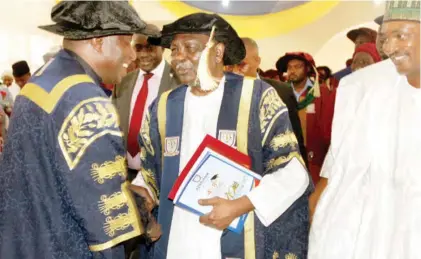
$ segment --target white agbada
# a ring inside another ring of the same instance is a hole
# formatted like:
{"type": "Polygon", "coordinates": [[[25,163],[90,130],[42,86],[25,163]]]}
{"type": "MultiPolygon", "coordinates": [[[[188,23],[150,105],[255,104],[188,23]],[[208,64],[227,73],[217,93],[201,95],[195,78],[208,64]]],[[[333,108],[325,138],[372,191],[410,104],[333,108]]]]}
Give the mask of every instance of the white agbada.
{"type": "MultiPolygon", "coordinates": [[[[264,177],[257,188],[247,195],[255,208],[255,213],[263,224],[268,226],[290,207],[292,203],[302,195],[306,189],[309,183],[309,178],[305,169],[299,161],[294,158],[286,167],[264,177]]],[[[176,206],[174,208],[166,259],[221,259],[221,250],[220,239],[223,232],[200,224],[199,220],[199,216],[176,206]]],[[[225,78],[223,78],[217,89],[205,96],[196,96],[192,94],[189,87],[186,92],[184,112],[182,140],[180,154],[180,172],[194,153],[207,134],[215,137],[217,125],[224,89],[225,78]]],[[[148,188],[140,178],[143,176],[139,173],[132,183],[138,185],[148,188]]]]}
{"type": "Polygon", "coordinates": [[[387,60],[357,72],[341,80],[337,95],[332,131],[331,147],[322,170],[322,176],[328,177],[328,185],[320,199],[314,217],[310,235],[309,259],[421,259],[418,247],[421,243],[421,112],[421,90],[412,87],[404,76],[398,74],[393,63],[387,60]]]}

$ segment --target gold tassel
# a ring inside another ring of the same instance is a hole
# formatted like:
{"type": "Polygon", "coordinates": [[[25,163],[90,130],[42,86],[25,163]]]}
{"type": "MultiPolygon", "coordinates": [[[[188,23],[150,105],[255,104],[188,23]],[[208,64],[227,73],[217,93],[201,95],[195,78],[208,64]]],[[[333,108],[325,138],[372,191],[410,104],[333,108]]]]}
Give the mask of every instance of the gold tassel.
{"type": "Polygon", "coordinates": [[[213,40],[216,26],[213,26],[211,31],[210,36],[205,48],[202,53],[200,58],[198,67],[197,72],[197,76],[196,81],[197,79],[199,83],[195,82],[197,83],[195,84],[200,86],[201,90],[206,91],[212,91],[217,88],[219,84],[212,76],[209,70],[209,66],[208,63],[210,48],[212,48],[214,44],[215,44],[213,40]]]}
{"type": "Polygon", "coordinates": [[[314,70],[316,75],[314,84],[312,90],[313,88],[313,95],[315,98],[319,98],[321,96],[320,89],[319,79],[319,75],[317,71],[317,69],[314,65],[313,68],[314,70]]]}

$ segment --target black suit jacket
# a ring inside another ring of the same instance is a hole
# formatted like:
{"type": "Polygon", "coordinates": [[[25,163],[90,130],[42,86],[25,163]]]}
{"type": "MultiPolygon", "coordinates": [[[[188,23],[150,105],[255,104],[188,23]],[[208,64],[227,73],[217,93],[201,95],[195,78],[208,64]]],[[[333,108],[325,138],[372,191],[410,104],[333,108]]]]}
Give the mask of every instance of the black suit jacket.
{"type": "Polygon", "coordinates": [[[304,140],[301,126],[300,119],[298,115],[298,107],[297,109],[298,104],[292,88],[286,83],[271,79],[266,78],[262,78],[262,80],[274,87],[283,102],[284,102],[288,109],[289,115],[293,130],[297,138],[299,145],[300,151],[302,156],[307,166],[307,155],[304,143],[304,140]]]}

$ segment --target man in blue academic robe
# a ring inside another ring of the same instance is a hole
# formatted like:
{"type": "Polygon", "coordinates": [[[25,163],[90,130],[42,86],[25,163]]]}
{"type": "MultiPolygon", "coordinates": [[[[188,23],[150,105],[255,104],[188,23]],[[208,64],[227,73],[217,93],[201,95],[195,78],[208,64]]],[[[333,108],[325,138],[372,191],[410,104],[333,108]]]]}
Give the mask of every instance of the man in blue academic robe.
{"type": "Polygon", "coordinates": [[[17,97],[3,154],[0,161],[0,259],[72,259],[103,258],[124,259],[124,248],[120,243],[144,233],[148,223],[148,214],[138,208],[136,198],[131,192],[129,183],[125,181],[126,173],[125,152],[118,117],[114,107],[101,88],[100,83],[119,83],[129,63],[136,58],[130,44],[132,34],[143,31],[146,25],[127,2],[89,1],[84,2],[62,1],[52,9],[52,18],[55,24],[40,27],[64,37],[63,50],[36,72],[17,97]]]}
{"type": "Polygon", "coordinates": [[[310,190],[310,180],[302,161],[297,142],[290,123],[287,109],[274,88],[260,80],[224,72],[224,66],[237,64],[245,58],[245,49],[242,41],[232,27],[220,16],[213,14],[196,13],[181,18],[173,23],[164,26],[161,37],[157,39],[150,38],[152,42],[171,49],[171,64],[183,85],[177,89],[164,93],[150,108],[140,135],[142,170],[135,182],[148,184],[151,195],[150,199],[159,203],[157,223],[161,224],[163,234],[151,250],[151,259],[171,259],[175,258],[192,259],[218,259],[237,258],[256,259],[279,258],[306,258],[309,226],[308,197],[310,190]],[[258,187],[254,188],[248,195],[235,200],[227,200],[220,198],[213,198],[199,201],[202,206],[213,206],[212,212],[201,217],[174,206],[172,201],[168,199],[168,194],[180,172],[208,133],[252,158],[252,170],[263,177],[258,187]],[[249,213],[243,233],[237,234],[225,229],[236,217],[249,213]],[[215,28],[214,37],[210,37],[211,28],[215,28]]]}

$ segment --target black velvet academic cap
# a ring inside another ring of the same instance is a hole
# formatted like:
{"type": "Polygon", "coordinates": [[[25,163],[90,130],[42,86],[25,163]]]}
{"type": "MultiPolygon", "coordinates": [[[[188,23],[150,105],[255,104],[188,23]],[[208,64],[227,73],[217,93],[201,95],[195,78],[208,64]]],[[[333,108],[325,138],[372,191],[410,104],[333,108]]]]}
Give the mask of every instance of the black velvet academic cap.
{"type": "Polygon", "coordinates": [[[55,24],[38,27],[42,29],[64,37],[65,39],[74,40],[80,40],[115,35],[129,35],[137,33],[154,36],[160,36],[146,30],[146,24],[139,16],[134,8],[126,1],[62,1],[54,6],[51,13],[51,17],[55,24]]]}
{"type": "Polygon", "coordinates": [[[216,26],[214,37],[215,41],[223,43],[225,46],[224,61],[224,65],[233,65],[238,64],[245,58],[246,52],[243,42],[234,29],[229,23],[220,16],[216,14],[199,13],[195,13],[183,17],[170,24],[164,25],[161,33],[161,37],[149,37],[148,41],[152,44],[161,46],[165,48],[170,48],[174,36],[178,34],[203,34],[210,35],[213,26],[216,26]]]}

